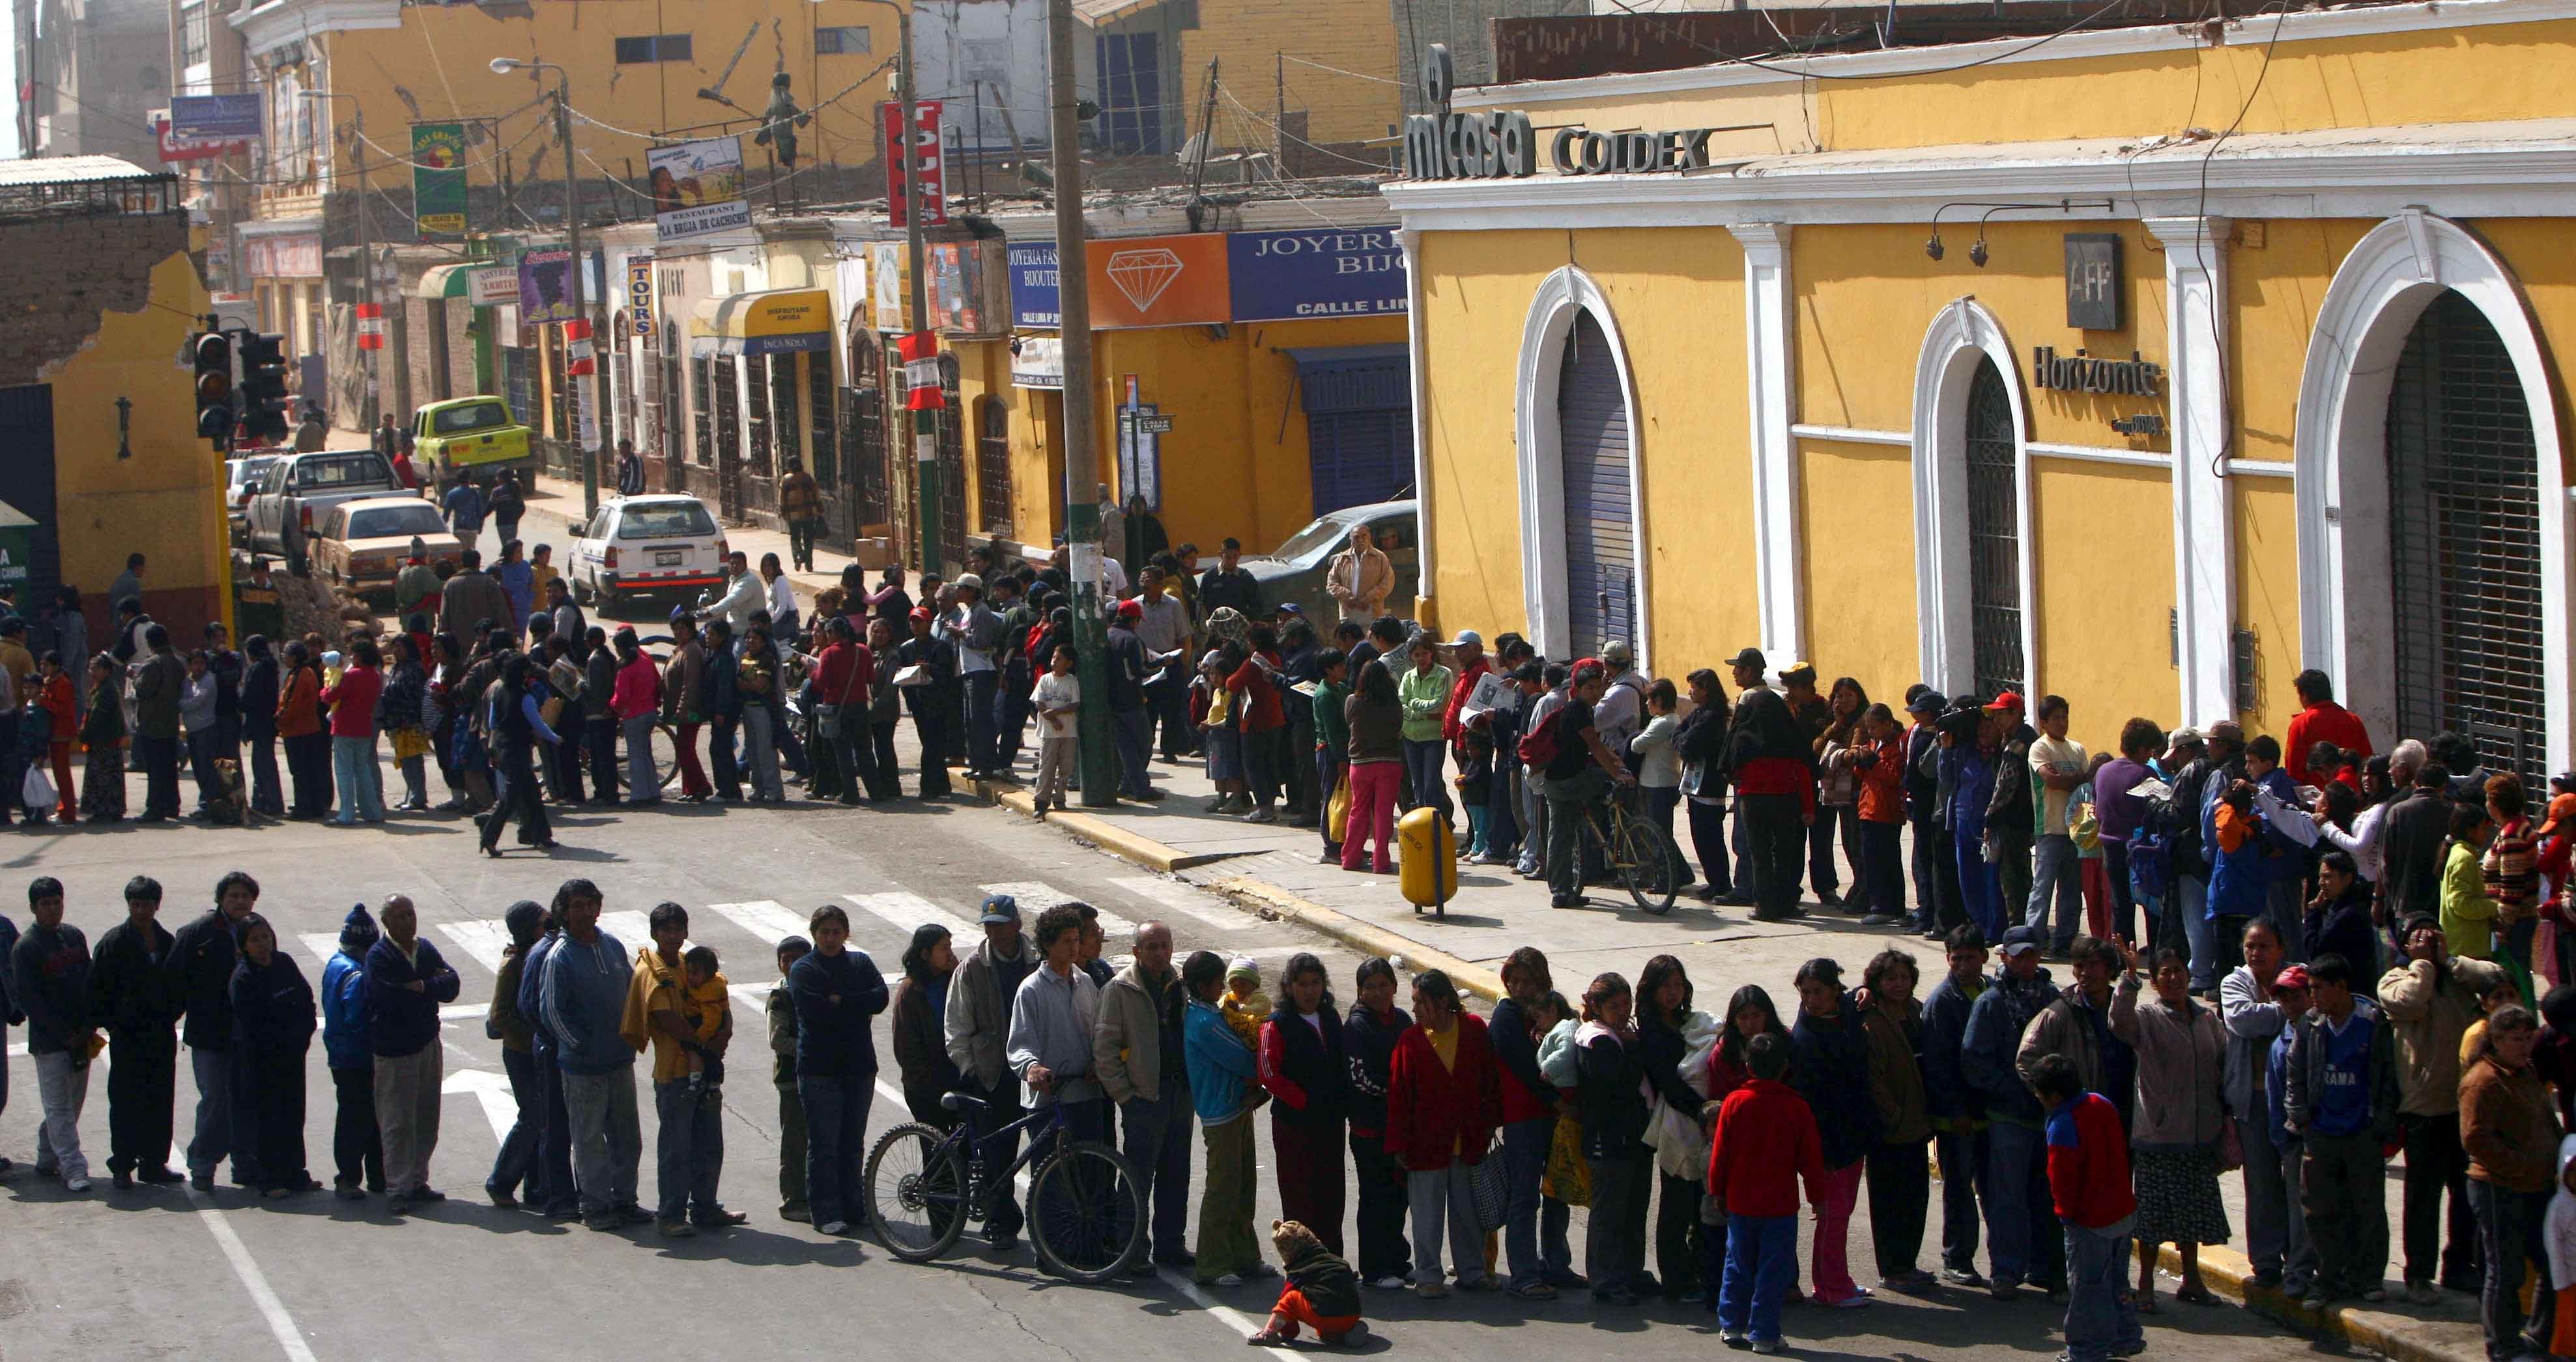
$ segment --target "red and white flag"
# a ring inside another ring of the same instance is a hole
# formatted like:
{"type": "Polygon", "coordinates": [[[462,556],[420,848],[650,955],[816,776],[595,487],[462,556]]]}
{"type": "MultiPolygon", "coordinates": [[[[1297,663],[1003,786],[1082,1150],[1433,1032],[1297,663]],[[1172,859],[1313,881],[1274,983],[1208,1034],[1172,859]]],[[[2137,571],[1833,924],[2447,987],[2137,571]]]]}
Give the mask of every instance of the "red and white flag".
{"type": "Polygon", "coordinates": [[[380,303],[355,303],[355,316],[357,323],[357,347],[362,350],[380,350],[385,348],[385,327],[380,303]]]}
{"type": "Polygon", "coordinates": [[[914,332],[899,339],[899,351],[903,364],[908,394],[906,406],[909,411],[944,409],[944,396],[938,359],[938,339],[934,332],[914,332]]]}
{"type": "Polygon", "coordinates": [[[593,342],[591,323],[586,319],[576,318],[564,322],[564,334],[567,344],[567,375],[582,376],[595,374],[595,347],[593,342]]]}

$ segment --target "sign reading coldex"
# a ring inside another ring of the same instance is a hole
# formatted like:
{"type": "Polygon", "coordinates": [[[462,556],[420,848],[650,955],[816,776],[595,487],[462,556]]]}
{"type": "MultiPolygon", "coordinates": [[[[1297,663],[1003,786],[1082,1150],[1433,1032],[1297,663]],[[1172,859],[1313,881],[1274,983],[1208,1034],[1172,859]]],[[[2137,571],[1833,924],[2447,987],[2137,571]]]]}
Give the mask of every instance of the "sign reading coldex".
{"type": "MultiPolygon", "coordinates": [[[[1432,43],[1426,50],[1421,75],[1425,101],[1439,112],[1406,116],[1405,131],[1408,177],[1418,180],[1524,177],[1537,173],[1537,134],[1528,116],[1515,110],[1477,114],[1450,111],[1454,72],[1446,46],[1432,43]]],[[[1708,145],[1720,128],[1599,132],[1572,125],[1555,129],[1549,154],[1555,172],[1564,176],[1681,171],[1711,166],[1708,145]]]]}

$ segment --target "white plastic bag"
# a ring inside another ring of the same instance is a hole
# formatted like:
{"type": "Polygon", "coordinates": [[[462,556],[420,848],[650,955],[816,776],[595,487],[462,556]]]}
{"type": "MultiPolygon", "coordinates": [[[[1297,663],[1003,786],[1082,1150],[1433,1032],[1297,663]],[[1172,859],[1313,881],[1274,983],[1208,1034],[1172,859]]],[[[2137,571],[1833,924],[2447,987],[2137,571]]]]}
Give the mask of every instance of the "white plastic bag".
{"type": "Polygon", "coordinates": [[[40,765],[30,762],[22,783],[22,807],[29,811],[50,812],[57,804],[57,792],[45,770],[40,765]]]}

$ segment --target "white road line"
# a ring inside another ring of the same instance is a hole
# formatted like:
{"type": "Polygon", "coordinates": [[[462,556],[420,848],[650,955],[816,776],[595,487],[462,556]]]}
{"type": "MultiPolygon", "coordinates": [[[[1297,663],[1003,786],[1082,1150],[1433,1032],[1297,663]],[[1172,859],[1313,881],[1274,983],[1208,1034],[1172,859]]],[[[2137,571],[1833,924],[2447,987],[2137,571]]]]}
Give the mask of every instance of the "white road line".
{"type": "Polygon", "coordinates": [[[970,944],[981,939],[981,929],[959,916],[939,907],[926,898],[907,891],[892,891],[875,894],[846,894],[845,900],[907,935],[924,923],[936,923],[948,927],[957,941],[970,944]]]}
{"type": "Polygon", "coordinates": [[[200,1219],[205,1223],[290,1362],[317,1362],[316,1356],[243,1242],[218,1209],[211,1204],[210,1194],[190,1188],[186,1192],[200,1219]]]}
{"type": "MultiPolygon", "coordinates": [[[[338,932],[298,933],[298,940],[314,958],[317,965],[326,965],[332,956],[340,952],[340,940],[338,932]]],[[[318,988],[318,978],[313,981],[318,988]]]]}
{"type": "Polygon", "coordinates": [[[1111,885],[1222,931],[1239,931],[1255,925],[1258,919],[1247,913],[1222,906],[1202,891],[1180,881],[1146,875],[1113,878],[1108,881],[1111,885]]]}
{"type": "MultiPolygon", "coordinates": [[[[652,943],[648,913],[638,910],[621,910],[601,913],[598,923],[599,930],[612,934],[630,953],[652,943]]],[[[687,939],[682,945],[683,951],[697,943],[687,939]]]]}
{"type": "Polygon", "coordinates": [[[755,937],[771,945],[774,958],[776,944],[788,936],[809,936],[810,920],[795,913],[776,901],[762,900],[737,903],[718,903],[708,905],[709,910],[721,915],[755,937]]]}
{"type": "Polygon", "coordinates": [[[505,922],[498,919],[478,919],[468,921],[437,924],[437,930],[473,959],[495,974],[502,970],[504,952],[511,944],[511,937],[505,922]]]}
{"type": "MultiPolygon", "coordinates": [[[[1017,901],[1025,917],[1033,920],[1037,914],[1060,904],[1084,900],[1078,895],[1066,893],[1044,882],[1002,882],[978,886],[986,894],[1008,894],[1017,901]]],[[[1132,921],[1094,905],[1104,935],[1132,934],[1136,927],[1132,921]]]]}
{"type": "Polygon", "coordinates": [[[1242,1335],[1247,1336],[1263,1327],[1241,1312],[1217,1302],[1189,1278],[1168,1267],[1156,1267],[1156,1274],[1158,1278],[1201,1310],[1238,1330],[1242,1335]]]}
{"type": "Polygon", "coordinates": [[[442,1094],[472,1093],[477,1100],[493,1132],[496,1143],[505,1141],[517,1119],[516,1098],[505,1075],[479,1069],[462,1068],[446,1072],[441,1089],[442,1094]]]}

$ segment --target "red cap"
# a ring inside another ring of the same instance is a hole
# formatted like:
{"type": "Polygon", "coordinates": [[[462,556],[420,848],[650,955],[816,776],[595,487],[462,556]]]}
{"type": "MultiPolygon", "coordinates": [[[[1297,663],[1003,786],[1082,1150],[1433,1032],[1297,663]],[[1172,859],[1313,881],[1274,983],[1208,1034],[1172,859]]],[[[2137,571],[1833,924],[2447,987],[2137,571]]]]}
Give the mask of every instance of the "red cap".
{"type": "Polygon", "coordinates": [[[2288,989],[2307,990],[2313,985],[2308,971],[2304,965],[2291,965],[2279,972],[2273,983],[2274,989],[2288,989]]]}
{"type": "Polygon", "coordinates": [[[2023,698],[2018,692],[2005,691],[1998,694],[1985,708],[1990,711],[2003,710],[2018,714],[2025,712],[2025,704],[2023,698]]]}
{"type": "Polygon", "coordinates": [[[909,613],[909,618],[916,621],[930,622],[934,617],[933,613],[928,607],[916,606],[909,613]]]}
{"type": "Polygon", "coordinates": [[[1119,602],[1116,613],[1120,619],[1141,619],[1142,609],[1140,602],[1132,598],[1119,602]]]}

